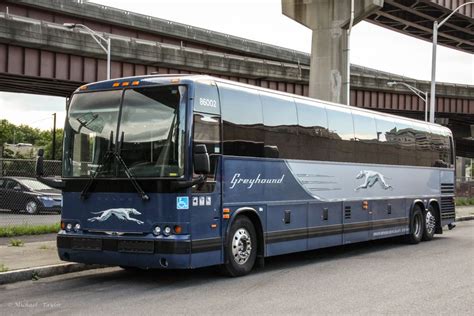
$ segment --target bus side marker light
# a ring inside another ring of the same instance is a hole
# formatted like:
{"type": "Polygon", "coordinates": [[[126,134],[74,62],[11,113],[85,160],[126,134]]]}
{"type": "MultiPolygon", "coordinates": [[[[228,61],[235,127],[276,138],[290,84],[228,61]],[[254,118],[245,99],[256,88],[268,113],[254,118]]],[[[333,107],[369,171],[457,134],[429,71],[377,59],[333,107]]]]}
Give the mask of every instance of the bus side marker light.
{"type": "Polygon", "coordinates": [[[179,83],[180,81],[180,79],[171,79],[171,83],[179,83]]]}
{"type": "Polygon", "coordinates": [[[211,224],[211,228],[215,229],[216,227],[217,229],[217,224],[211,224]]]}
{"type": "Polygon", "coordinates": [[[366,210],[369,208],[368,201],[363,201],[362,203],[362,207],[365,211],[366,210]]]}
{"type": "Polygon", "coordinates": [[[84,85],[80,87],[79,90],[85,90],[89,87],[86,85],[84,85]]]}
{"type": "Polygon", "coordinates": [[[61,225],[60,225],[62,230],[64,230],[66,226],[64,222],[61,221],[61,225]]]}
{"type": "Polygon", "coordinates": [[[224,208],[223,211],[223,213],[230,213],[230,209],[228,208],[224,208]]]}
{"type": "Polygon", "coordinates": [[[115,84],[114,82],[112,86],[115,87],[119,87],[120,85],[120,83],[119,82],[115,82],[115,84]]]}
{"type": "Polygon", "coordinates": [[[140,84],[140,81],[133,81],[132,84],[134,86],[136,86],[140,84]]]}
{"type": "Polygon", "coordinates": [[[122,86],[129,86],[129,82],[125,81],[126,82],[122,82],[122,86]]]}
{"type": "Polygon", "coordinates": [[[223,214],[223,219],[229,219],[230,218],[230,214],[223,214]]]}

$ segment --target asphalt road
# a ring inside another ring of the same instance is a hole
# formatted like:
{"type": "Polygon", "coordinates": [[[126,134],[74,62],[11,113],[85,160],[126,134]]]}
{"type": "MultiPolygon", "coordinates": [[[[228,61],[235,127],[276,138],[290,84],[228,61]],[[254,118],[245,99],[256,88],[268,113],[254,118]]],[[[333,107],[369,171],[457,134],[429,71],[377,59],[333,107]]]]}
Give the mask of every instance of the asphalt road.
{"type": "Polygon", "coordinates": [[[19,213],[17,212],[13,212],[5,210],[0,210],[0,227],[4,226],[13,225],[29,224],[31,225],[48,224],[52,224],[59,223],[60,219],[60,215],[56,213],[51,212],[47,213],[42,213],[34,215],[30,215],[23,212],[19,213]]]}
{"type": "Polygon", "coordinates": [[[433,241],[412,245],[401,244],[396,240],[372,242],[273,258],[266,261],[266,266],[245,277],[239,278],[229,278],[221,276],[214,267],[192,271],[161,271],[129,272],[114,268],[78,273],[41,280],[24,282],[0,287],[0,310],[3,315],[47,314],[144,315],[218,314],[235,315],[256,314],[260,315],[281,314],[435,314],[474,315],[474,221],[459,223],[456,229],[436,237],[433,241]]]}

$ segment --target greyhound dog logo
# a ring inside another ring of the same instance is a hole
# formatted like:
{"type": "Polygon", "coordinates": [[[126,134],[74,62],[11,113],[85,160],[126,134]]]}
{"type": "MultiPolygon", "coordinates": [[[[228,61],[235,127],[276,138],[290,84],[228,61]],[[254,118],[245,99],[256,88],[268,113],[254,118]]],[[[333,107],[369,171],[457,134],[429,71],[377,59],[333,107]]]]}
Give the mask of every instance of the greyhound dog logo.
{"type": "Polygon", "coordinates": [[[386,179],[391,179],[384,177],[381,173],[374,171],[367,170],[363,170],[359,172],[359,173],[356,177],[356,179],[361,179],[365,177],[365,182],[361,185],[356,188],[355,191],[357,191],[361,189],[365,189],[373,187],[377,182],[379,183],[384,190],[392,190],[393,188],[392,186],[387,184],[385,180],[386,179]]]}
{"type": "Polygon", "coordinates": [[[112,208],[114,209],[109,209],[99,212],[92,212],[92,214],[100,214],[99,216],[93,217],[88,219],[89,222],[93,222],[97,221],[99,222],[103,222],[107,220],[113,215],[120,220],[126,220],[135,222],[140,225],[144,223],[144,222],[134,218],[130,217],[132,215],[140,215],[142,214],[135,209],[133,208],[112,208]]]}

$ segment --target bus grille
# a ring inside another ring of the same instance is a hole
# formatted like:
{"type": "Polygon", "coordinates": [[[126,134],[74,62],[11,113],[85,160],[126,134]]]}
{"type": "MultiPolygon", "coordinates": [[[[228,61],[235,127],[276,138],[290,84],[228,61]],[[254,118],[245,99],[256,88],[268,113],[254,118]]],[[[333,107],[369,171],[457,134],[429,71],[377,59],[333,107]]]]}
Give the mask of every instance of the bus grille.
{"type": "Polygon", "coordinates": [[[451,195],[455,194],[454,193],[454,184],[450,183],[441,183],[441,194],[446,195],[450,194],[451,195]]]}
{"type": "Polygon", "coordinates": [[[442,220],[453,219],[455,218],[455,208],[454,201],[452,197],[441,197],[441,218],[442,220]]]}

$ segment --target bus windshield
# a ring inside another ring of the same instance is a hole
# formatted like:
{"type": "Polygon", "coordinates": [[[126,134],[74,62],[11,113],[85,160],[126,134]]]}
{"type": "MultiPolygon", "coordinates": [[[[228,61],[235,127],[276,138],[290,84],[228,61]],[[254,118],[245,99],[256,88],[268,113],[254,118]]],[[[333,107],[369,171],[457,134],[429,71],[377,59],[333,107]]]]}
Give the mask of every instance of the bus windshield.
{"type": "Polygon", "coordinates": [[[186,86],[166,86],[80,93],[73,96],[66,121],[65,133],[63,173],[64,177],[88,177],[97,173],[96,177],[126,177],[124,166],[114,159],[107,159],[107,152],[117,152],[134,177],[181,177],[184,173],[185,98],[186,86]]]}

